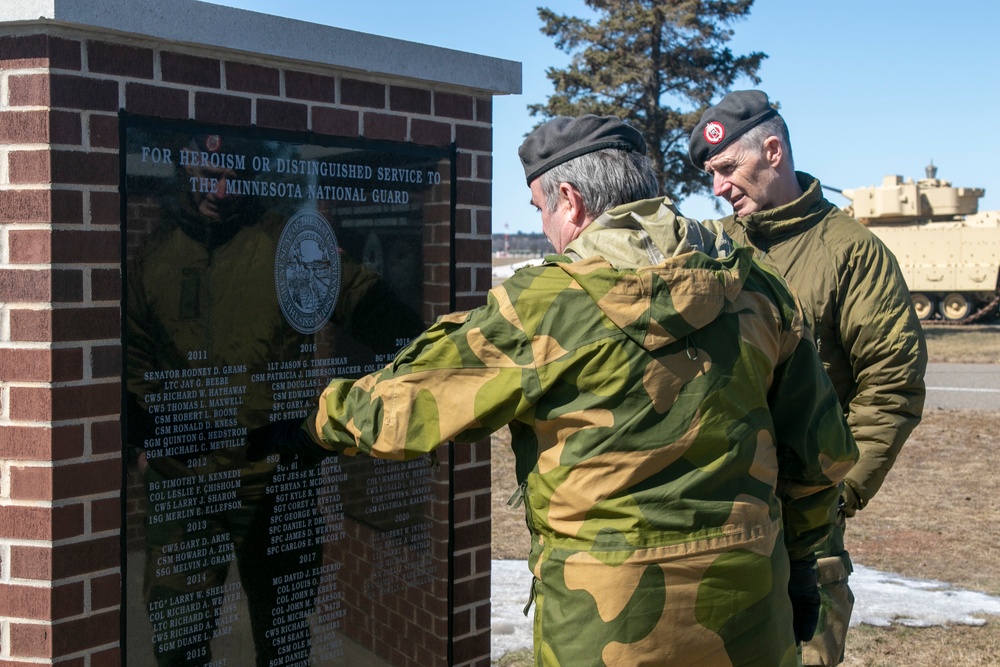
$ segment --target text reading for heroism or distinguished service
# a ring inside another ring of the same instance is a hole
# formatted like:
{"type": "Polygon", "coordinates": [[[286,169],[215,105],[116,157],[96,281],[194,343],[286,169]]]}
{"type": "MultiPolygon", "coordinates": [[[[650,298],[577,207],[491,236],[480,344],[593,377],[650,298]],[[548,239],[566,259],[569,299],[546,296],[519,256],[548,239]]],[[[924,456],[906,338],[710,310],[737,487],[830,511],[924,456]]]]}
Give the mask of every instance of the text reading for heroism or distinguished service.
{"type": "MultiPolygon", "coordinates": [[[[198,151],[185,148],[176,152],[176,164],[186,167],[202,167],[246,173],[250,172],[270,174],[299,175],[384,183],[423,185],[437,185],[442,181],[439,171],[407,168],[379,167],[324,160],[311,160],[249,156],[237,153],[198,151]]],[[[303,188],[299,183],[252,178],[201,176],[188,176],[190,191],[202,193],[218,192],[221,184],[227,194],[234,195],[359,202],[359,203],[409,204],[409,192],[402,190],[353,186],[339,186],[309,183],[303,188]]],[[[175,164],[174,149],[154,146],[141,146],[141,161],[156,164],[175,164]]]]}

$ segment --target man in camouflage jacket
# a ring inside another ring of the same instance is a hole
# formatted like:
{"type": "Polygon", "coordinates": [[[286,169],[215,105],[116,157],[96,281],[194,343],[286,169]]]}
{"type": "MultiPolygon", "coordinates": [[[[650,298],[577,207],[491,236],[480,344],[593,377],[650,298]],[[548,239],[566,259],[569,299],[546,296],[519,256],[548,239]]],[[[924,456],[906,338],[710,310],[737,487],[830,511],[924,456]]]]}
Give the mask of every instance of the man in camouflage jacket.
{"type": "Polygon", "coordinates": [[[844,480],[837,527],[817,552],[823,608],[816,636],[802,647],[804,665],[836,665],[841,663],[854,599],[847,582],[853,566],[844,545],[844,522],[866,506],[878,491],[909,434],[920,421],[925,396],[924,377],[927,360],[925,341],[896,259],[873,233],[824,198],[818,179],[794,170],[787,127],[762,91],[736,91],[705,112],[690,138],[691,162],[713,175],[715,193],[733,204],[734,214],[721,222],[734,241],[753,250],[761,260],[785,277],[798,295],[825,368],[831,379],[860,451],[860,460],[844,480]]]}
{"type": "MultiPolygon", "coordinates": [[[[795,622],[809,623],[808,591],[788,590],[790,570],[815,585],[812,550],[830,531],[837,483],[855,462],[856,448],[794,300],[780,278],[759,268],[745,249],[726,257],[727,237],[681,217],[668,199],[644,199],[657,191],[640,135],[615,118],[554,119],[531,134],[519,151],[546,234],[560,253],[538,267],[524,268],[490,293],[485,307],[444,317],[379,372],[354,381],[334,380],[320,398],[320,408],[301,433],[332,452],[404,459],[427,453],[446,441],[473,442],[509,424],[532,542],[529,565],[533,574],[535,662],[540,665],[795,666],[795,622]],[[596,189],[618,192],[607,201],[595,192],[594,173],[605,176],[596,189]]],[[[251,438],[251,449],[268,450],[264,437],[251,438]]]]}

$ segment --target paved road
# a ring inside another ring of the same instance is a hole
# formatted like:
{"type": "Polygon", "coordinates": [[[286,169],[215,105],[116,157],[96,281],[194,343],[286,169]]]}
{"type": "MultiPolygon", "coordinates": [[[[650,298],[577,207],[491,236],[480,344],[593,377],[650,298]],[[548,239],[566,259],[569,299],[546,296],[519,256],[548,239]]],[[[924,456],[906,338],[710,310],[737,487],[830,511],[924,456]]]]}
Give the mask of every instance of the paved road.
{"type": "Polygon", "coordinates": [[[927,394],[926,409],[953,409],[1000,410],[1000,365],[948,363],[930,363],[928,367],[926,377],[927,394]]]}

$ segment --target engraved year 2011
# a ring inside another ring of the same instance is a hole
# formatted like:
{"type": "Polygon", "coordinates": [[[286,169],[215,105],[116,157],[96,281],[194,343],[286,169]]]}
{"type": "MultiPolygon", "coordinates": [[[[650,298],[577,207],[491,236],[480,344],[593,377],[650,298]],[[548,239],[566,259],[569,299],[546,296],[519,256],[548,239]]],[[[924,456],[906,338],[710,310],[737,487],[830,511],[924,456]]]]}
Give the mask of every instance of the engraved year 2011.
{"type": "Polygon", "coordinates": [[[187,361],[196,361],[207,360],[208,356],[206,350],[189,350],[187,353],[187,361]]]}

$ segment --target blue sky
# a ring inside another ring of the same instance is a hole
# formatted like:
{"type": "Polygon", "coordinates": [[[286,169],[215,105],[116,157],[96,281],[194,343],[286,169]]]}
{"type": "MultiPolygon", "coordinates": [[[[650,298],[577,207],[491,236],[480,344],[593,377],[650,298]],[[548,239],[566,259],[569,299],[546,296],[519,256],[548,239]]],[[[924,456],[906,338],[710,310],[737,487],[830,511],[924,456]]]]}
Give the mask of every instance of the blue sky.
{"type": "MultiPolygon", "coordinates": [[[[779,103],[790,128],[796,167],[817,176],[825,184],[842,189],[878,184],[886,174],[919,179],[932,159],[940,177],[958,186],[986,188],[979,210],[1000,210],[1000,170],[991,158],[1000,155],[1000,36],[1000,3],[987,0],[953,0],[944,3],[925,0],[757,0],[749,18],[734,24],[733,50],[738,53],[761,51],[770,55],[760,70],[760,87],[779,103]]],[[[505,0],[499,3],[464,0],[369,0],[362,2],[335,0],[215,0],[218,4],[522,62],[523,94],[494,98],[494,231],[540,231],[540,219],[528,202],[530,196],[515,152],[537,119],[528,115],[526,105],[544,101],[552,91],[545,69],[564,66],[569,59],[541,32],[537,6],[580,17],[588,11],[581,0],[505,0]]],[[[678,204],[685,215],[696,218],[717,217],[712,198],[691,198],[678,204]]],[[[832,202],[845,205],[844,198],[828,193],[832,202]]],[[[735,88],[752,87],[747,80],[735,88]]]]}

